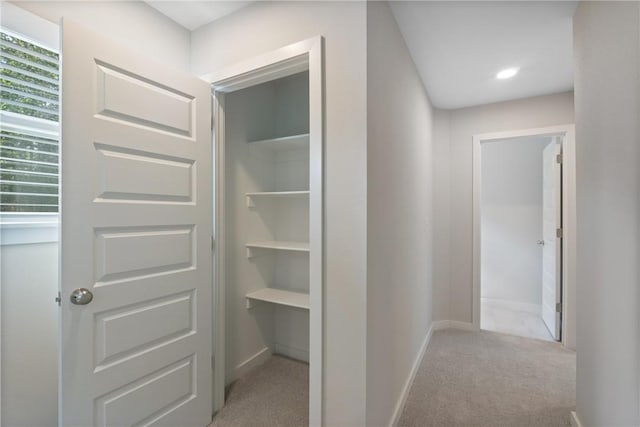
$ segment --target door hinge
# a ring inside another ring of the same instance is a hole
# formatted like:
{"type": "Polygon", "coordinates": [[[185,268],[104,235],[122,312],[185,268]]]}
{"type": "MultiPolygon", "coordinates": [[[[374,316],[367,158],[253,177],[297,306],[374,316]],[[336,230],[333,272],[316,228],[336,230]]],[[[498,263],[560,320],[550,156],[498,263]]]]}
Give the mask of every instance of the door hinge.
{"type": "Polygon", "coordinates": [[[214,128],[214,118],[215,117],[211,116],[210,127],[211,130],[215,129],[214,128]]]}
{"type": "Polygon", "coordinates": [[[558,313],[562,313],[562,303],[556,303],[556,312],[558,313]]]}
{"type": "Polygon", "coordinates": [[[561,228],[557,228],[556,231],[556,237],[559,238],[563,238],[563,229],[561,228]]]}
{"type": "Polygon", "coordinates": [[[211,236],[210,240],[211,244],[211,248],[212,252],[215,252],[215,240],[213,236],[211,236]]]}
{"type": "Polygon", "coordinates": [[[559,164],[562,164],[563,162],[563,155],[561,154],[557,154],[556,158],[556,162],[559,164]]]}
{"type": "Polygon", "coordinates": [[[62,293],[58,292],[56,297],[55,300],[55,301],[59,307],[61,304],[61,294],[62,293]]]}

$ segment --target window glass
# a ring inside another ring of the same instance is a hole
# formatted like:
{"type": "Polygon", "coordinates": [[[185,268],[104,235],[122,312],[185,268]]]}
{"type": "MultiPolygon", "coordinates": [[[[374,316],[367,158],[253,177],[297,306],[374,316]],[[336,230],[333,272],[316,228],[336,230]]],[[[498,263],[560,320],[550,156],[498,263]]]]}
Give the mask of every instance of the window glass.
{"type": "Polygon", "coordinates": [[[0,33],[0,112],[2,121],[0,123],[0,212],[7,213],[54,213],[58,211],[59,168],[58,163],[59,140],[57,123],[59,119],[59,58],[58,53],[28,41],[3,29],[0,33]]]}

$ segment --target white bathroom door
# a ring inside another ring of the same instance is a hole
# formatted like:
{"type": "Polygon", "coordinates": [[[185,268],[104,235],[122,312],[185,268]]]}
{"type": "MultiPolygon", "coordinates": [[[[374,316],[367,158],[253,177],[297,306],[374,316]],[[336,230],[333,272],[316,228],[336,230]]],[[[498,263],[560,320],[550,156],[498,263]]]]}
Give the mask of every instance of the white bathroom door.
{"type": "Polygon", "coordinates": [[[562,225],[562,192],[561,169],[561,145],[554,139],[543,151],[543,233],[542,298],[542,317],[544,322],[555,340],[561,340],[561,308],[562,260],[561,256],[562,250],[561,229],[562,225]]]}
{"type": "Polygon", "coordinates": [[[60,426],[130,426],[135,425],[206,426],[211,420],[211,202],[210,88],[204,81],[152,62],[65,19],[62,31],[61,255],[60,420],[60,426]]]}

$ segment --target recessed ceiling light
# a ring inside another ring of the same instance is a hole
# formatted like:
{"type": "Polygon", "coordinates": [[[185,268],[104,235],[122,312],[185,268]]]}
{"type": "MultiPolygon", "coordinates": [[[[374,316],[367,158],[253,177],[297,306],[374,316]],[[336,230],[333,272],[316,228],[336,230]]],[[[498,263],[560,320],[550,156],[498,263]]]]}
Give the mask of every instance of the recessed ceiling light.
{"type": "Polygon", "coordinates": [[[517,68],[509,68],[503,70],[498,73],[497,72],[496,78],[499,79],[506,79],[510,78],[514,76],[518,73],[519,69],[517,68]]]}

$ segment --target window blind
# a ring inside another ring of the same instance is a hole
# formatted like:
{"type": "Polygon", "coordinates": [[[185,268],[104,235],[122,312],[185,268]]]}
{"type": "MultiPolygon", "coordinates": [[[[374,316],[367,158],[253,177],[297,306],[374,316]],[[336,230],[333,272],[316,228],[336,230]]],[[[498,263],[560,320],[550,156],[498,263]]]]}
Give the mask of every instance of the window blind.
{"type": "Polygon", "coordinates": [[[2,119],[0,126],[0,212],[58,212],[59,166],[59,143],[56,124],[59,119],[59,58],[57,53],[32,43],[3,30],[0,34],[0,111],[2,119]],[[56,129],[52,135],[51,128],[56,129]]]}

